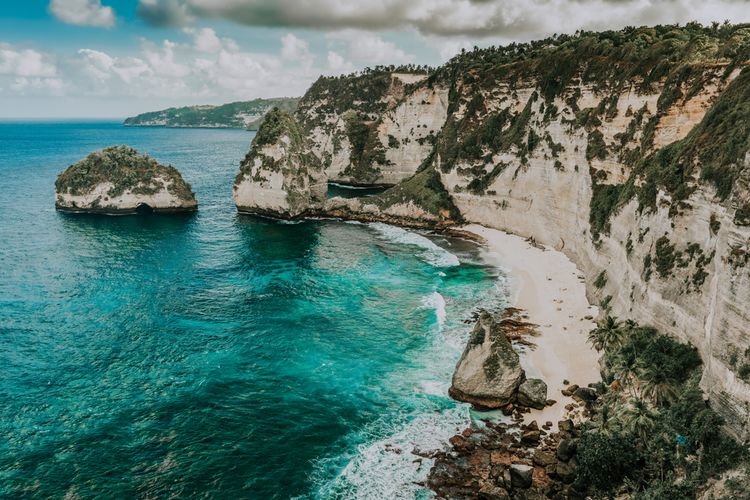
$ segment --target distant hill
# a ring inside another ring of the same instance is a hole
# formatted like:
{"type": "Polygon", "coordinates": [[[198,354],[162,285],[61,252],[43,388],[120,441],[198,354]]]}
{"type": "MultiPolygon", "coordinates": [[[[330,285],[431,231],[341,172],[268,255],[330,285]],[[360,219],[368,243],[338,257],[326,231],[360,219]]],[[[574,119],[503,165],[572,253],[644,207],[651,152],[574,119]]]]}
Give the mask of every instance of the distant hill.
{"type": "Polygon", "coordinates": [[[274,107],[278,107],[283,110],[292,111],[296,109],[299,98],[285,98],[257,99],[249,101],[240,101],[217,106],[209,105],[201,105],[173,108],[145,113],[132,117],[127,118],[123,123],[127,126],[156,126],[182,128],[240,128],[252,130],[257,130],[265,114],[274,107]]]}

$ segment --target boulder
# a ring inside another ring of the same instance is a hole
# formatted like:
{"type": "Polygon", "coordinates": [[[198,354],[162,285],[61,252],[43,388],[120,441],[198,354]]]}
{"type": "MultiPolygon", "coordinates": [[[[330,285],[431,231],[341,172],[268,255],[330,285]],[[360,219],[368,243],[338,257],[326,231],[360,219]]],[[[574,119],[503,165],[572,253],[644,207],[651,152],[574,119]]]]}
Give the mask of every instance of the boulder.
{"type": "Polygon", "coordinates": [[[542,409],[546,406],[547,398],[547,385],[542,379],[528,379],[519,385],[517,400],[518,404],[521,405],[537,409],[542,409]]]}
{"type": "Polygon", "coordinates": [[[56,200],[55,205],[58,210],[69,212],[110,214],[114,215],[148,213],[178,213],[191,212],[197,210],[197,201],[190,185],[184,181],[178,170],[172,166],[160,164],[152,158],[124,145],[118,145],[94,152],[68,168],[58,176],[55,184],[56,192],[56,200]]]}
{"type": "Polygon", "coordinates": [[[568,461],[575,456],[577,449],[577,442],[572,439],[562,439],[559,443],[556,451],[556,455],[560,461],[568,461]]]}
{"type": "Polygon", "coordinates": [[[573,396],[575,399],[579,399],[586,402],[590,402],[594,401],[598,398],[598,394],[596,390],[588,387],[579,387],[574,391],[573,396]]]}
{"type": "Polygon", "coordinates": [[[463,353],[454,372],[449,393],[454,399],[470,403],[481,409],[495,409],[506,405],[515,399],[517,389],[525,377],[519,358],[499,323],[487,311],[482,311],[463,353]]]}
{"type": "Polygon", "coordinates": [[[526,489],[530,488],[532,486],[533,468],[532,466],[520,464],[512,464],[509,469],[510,473],[511,484],[513,488],[526,489]]]}

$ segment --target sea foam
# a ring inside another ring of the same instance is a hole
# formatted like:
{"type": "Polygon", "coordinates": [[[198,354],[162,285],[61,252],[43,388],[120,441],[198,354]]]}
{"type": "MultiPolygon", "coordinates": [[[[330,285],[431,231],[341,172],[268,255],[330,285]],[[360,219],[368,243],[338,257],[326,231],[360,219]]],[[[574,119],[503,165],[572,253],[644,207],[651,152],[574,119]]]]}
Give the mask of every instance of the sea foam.
{"type": "Polygon", "coordinates": [[[420,257],[428,263],[437,267],[447,267],[458,266],[460,263],[458,257],[450,252],[442,248],[427,238],[417,233],[411,232],[399,227],[381,223],[372,223],[368,226],[375,230],[380,237],[397,243],[416,246],[422,250],[420,257]]]}

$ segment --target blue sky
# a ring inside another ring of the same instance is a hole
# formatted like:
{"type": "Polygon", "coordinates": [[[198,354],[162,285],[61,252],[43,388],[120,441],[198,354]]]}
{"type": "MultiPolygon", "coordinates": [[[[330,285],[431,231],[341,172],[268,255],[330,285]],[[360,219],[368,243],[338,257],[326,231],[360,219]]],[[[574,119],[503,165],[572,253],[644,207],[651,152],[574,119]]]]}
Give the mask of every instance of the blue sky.
{"type": "Polygon", "coordinates": [[[369,66],[394,63],[439,64],[462,48],[528,40],[554,33],[647,24],[730,19],[734,22],[750,22],[750,4],[744,0],[413,0],[156,0],[27,0],[2,2],[0,9],[0,118],[81,117],[121,117],[170,106],[203,103],[218,103],[262,97],[301,95],[319,75],[346,73],[369,66]]]}

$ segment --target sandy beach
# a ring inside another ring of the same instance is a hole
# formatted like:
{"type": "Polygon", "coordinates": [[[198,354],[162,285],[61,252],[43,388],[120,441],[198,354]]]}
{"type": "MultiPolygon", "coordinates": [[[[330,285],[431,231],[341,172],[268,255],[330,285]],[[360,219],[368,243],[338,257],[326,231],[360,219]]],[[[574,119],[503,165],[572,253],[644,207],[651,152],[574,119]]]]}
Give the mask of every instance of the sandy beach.
{"type": "Polygon", "coordinates": [[[521,353],[521,361],[528,378],[542,378],[548,386],[548,398],[558,402],[542,410],[533,410],[527,416],[527,421],[536,420],[540,425],[551,420],[556,429],[557,423],[566,413],[565,406],[574,401],[569,397],[563,396],[560,391],[565,387],[564,380],[583,387],[600,379],[598,361],[599,355],[586,341],[588,332],[596,325],[593,320],[585,317],[596,317],[599,308],[588,304],[581,272],[563,253],[550,248],[539,248],[514,235],[477,225],[467,225],[461,229],[479,236],[485,240],[488,261],[505,270],[511,281],[511,305],[527,312],[529,322],[538,325],[539,336],[529,338],[536,346],[521,353]]]}

